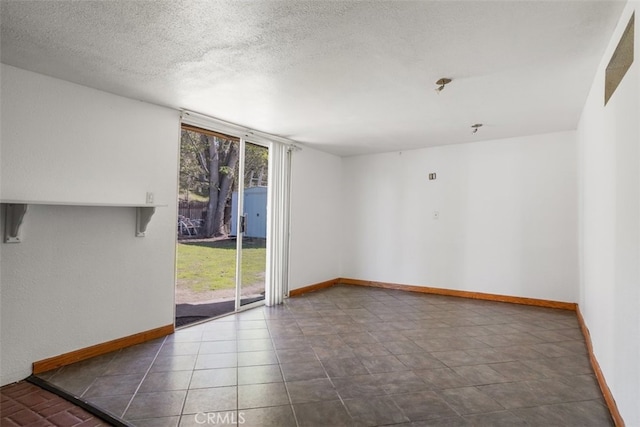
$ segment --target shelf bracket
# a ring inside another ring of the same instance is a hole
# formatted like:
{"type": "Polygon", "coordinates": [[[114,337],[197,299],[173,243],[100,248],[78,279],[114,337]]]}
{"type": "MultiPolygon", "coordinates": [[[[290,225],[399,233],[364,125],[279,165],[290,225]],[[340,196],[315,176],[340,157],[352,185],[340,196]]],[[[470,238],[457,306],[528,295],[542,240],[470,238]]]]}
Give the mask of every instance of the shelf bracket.
{"type": "Polygon", "coordinates": [[[20,231],[23,220],[26,213],[28,205],[26,204],[5,204],[6,208],[5,217],[4,243],[18,243],[21,241],[20,236],[20,231]]]}
{"type": "Polygon", "coordinates": [[[139,207],[135,209],[137,210],[136,217],[136,237],[144,237],[148,225],[151,219],[155,212],[155,207],[139,207]]]}

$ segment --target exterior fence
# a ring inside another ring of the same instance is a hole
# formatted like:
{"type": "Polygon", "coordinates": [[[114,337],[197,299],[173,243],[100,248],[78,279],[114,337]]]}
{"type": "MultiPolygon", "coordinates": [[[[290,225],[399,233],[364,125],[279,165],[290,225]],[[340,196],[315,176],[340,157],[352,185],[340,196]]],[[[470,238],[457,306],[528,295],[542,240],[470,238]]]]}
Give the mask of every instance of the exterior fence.
{"type": "Polygon", "coordinates": [[[188,218],[195,220],[204,220],[206,215],[207,202],[197,201],[184,201],[180,200],[178,206],[178,215],[183,217],[188,218]]]}

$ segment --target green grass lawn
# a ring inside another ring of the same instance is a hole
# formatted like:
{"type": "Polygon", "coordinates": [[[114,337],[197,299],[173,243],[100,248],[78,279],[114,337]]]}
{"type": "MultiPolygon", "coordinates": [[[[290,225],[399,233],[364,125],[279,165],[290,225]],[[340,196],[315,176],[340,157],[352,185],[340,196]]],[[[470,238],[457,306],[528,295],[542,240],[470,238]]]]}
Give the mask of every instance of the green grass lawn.
{"type": "MultiPolygon", "coordinates": [[[[185,242],[177,244],[177,274],[178,286],[184,286],[194,291],[205,291],[235,288],[236,240],[221,240],[208,242],[185,242]]],[[[243,285],[250,285],[264,281],[266,261],[266,241],[262,239],[245,239],[242,257],[243,285]]]]}
{"type": "MultiPolygon", "coordinates": [[[[188,200],[189,200],[193,202],[206,202],[209,200],[208,196],[202,196],[192,192],[189,192],[188,200]]],[[[186,195],[181,192],[180,195],[180,199],[184,201],[185,200],[187,200],[187,199],[186,195]]]]}

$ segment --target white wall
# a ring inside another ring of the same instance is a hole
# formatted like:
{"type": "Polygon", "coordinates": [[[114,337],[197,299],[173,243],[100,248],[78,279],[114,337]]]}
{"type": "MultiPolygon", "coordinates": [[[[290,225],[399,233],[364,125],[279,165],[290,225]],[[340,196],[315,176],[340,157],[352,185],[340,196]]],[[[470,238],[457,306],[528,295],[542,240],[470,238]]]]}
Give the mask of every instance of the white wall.
{"type": "Polygon", "coordinates": [[[580,220],[581,260],[580,307],[593,341],[594,351],[626,424],[630,426],[640,426],[640,314],[640,161],[640,63],[640,35],[636,21],[634,62],[609,102],[604,106],[604,87],[605,69],[633,11],[639,11],[640,2],[635,1],[627,5],[596,75],[579,124],[578,135],[580,166],[580,220]]]}
{"type": "Polygon", "coordinates": [[[78,202],[144,203],[146,191],[154,191],[156,202],[169,205],[157,209],[144,238],[134,237],[136,209],[110,207],[30,206],[23,225],[23,242],[16,244],[0,244],[1,268],[1,385],[30,375],[32,362],[95,344],[173,323],[176,204],[179,121],[178,112],[109,94],[8,66],[2,65],[1,74],[1,198],[78,202]]]}
{"type": "Polygon", "coordinates": [[[410,151],[345,158],[343,162],[343,216],[345,235],[343,250],[342,277],[564,301],[576,301],[578,296],[577,213],[577,183],[575,131],[534,136],[436,147],[410,151]],[[428,181],[428,173],[437,173],[437,180],[428,181]],[[432,218],[435,211],[439,212],[439,219],[432,218]]]}
{"type": "Polygon", "coordinates": [[[341,204],[341,161],[339,157],[309,148],[294,152],[292,156],[290,272],[290,290],[337,278],[340,274],[340,246],[343,240],[341,233],[345,213],[341,204]]]}

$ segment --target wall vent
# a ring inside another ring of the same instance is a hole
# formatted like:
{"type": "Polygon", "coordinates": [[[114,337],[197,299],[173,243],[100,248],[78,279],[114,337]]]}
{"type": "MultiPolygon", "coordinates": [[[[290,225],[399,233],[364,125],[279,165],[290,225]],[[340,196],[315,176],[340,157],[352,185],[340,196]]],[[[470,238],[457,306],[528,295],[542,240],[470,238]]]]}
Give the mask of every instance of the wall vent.
{"type": "Polygon", "coordinates": [[[635,12],[631,17],[629,22],[613,54],[609,63],[606,68],[605,79],[605,106],[613,94],[624,77],[627,71],[632,65],[634,58],[634,28],[635,12]]]}

